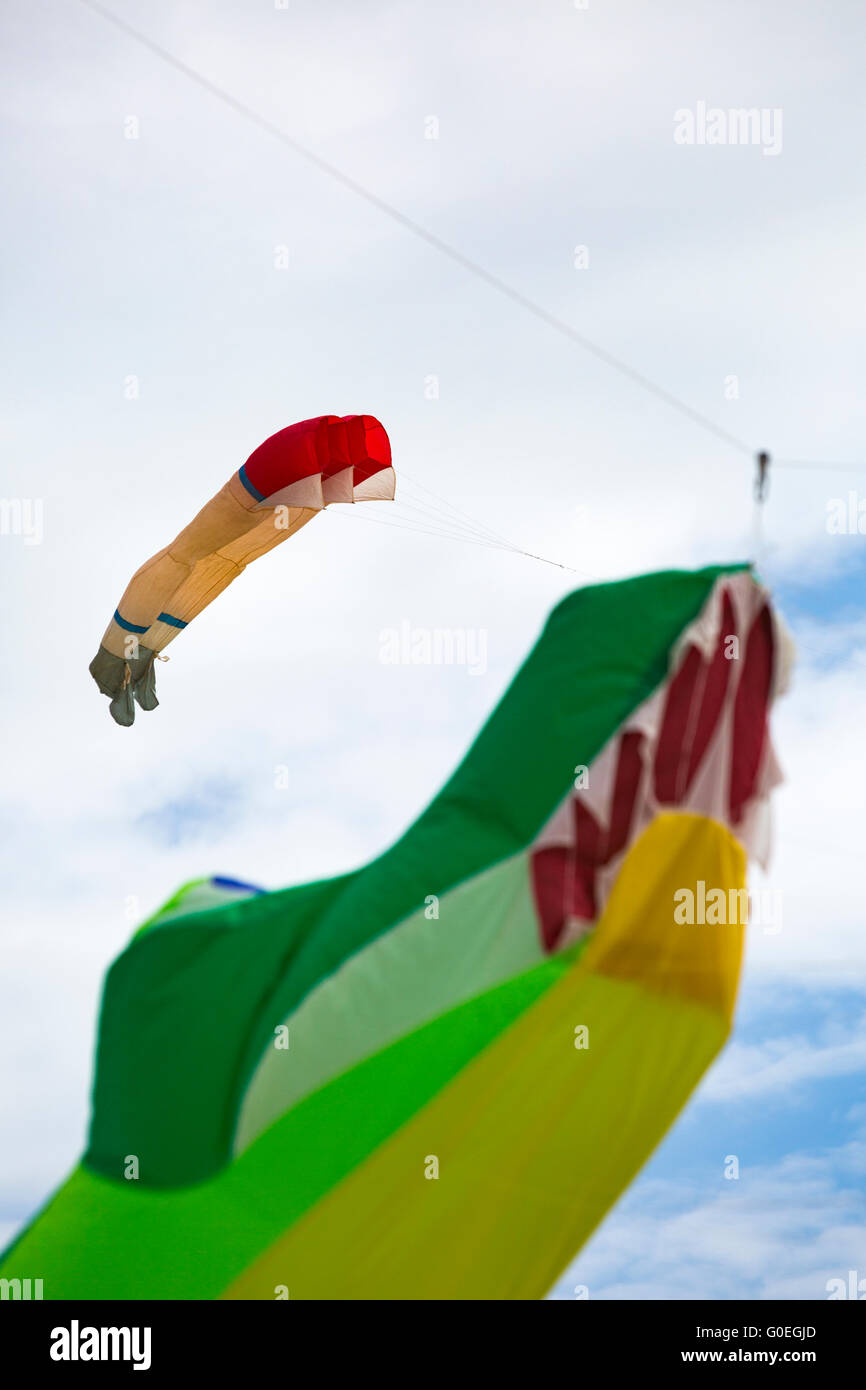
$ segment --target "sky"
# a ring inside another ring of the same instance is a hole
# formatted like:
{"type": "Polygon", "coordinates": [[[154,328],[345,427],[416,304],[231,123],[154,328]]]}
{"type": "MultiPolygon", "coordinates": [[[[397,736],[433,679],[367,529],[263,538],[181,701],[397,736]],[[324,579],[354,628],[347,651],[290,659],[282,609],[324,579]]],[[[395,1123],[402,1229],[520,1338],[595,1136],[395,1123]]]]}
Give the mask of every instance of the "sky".
{"type": "Polygon", "coordinates": [[[95,1020],[103,971],[136,926],[187,878],[222,872],[272,888],[353,868],[387,847],[437,791],[499,698],[556,601],[581,582],[755,557],[798,643],[798,670],[774,722],[786,782],[775,798],[775,854],[765,886],[782,894],[783,929],[751,932],[734,1038],[646,1169],[554,1289],[553,1298],[825,1298],[828,1279],[866,1272],[866,978],[861,846],[866,795],[866,547],[862,533],[827,529],[834,501],[866,498],[866,410],[862,393],[863,54],[866,16],[858,2],[733,4],[484,0],[432,6],[411,0],[113,0],[105,6],[331,167],[305,158],[79,0],[6,1],[0,13],[5,69],[0,98],[5,176],[3,498],[21,504],[1,529],[3,970],[0,982],[0,1129],[0,1239],[12,1233],[76,1161],[85,1136],[95,1020]],[[128,730],[114,727],[86,669],[130,573],[171,538],[266,435],[298,418],[369,412],[387,424],[400,485],[394,511],[330,512],[250,570],[172,646],[157,675],[161,707],[128,730]],[[383,664],[381,634],[403,624],[483,635],[484,660],[473,667],[383,664]],[[764,110],[774,140],[683,144],[674,137],[684,110],[764,110]],[[443,508],[457,508],[518,548],[490,548],[437,534],[443,508]],[[685,404],[696,421],[544,319],[544,312],[685,404]],[[769,495],[756,520],[752,450],[772,452],[769,495]],[[477,267],[458,263],[379,205],[383,203],[448,244],[477,267]]]}

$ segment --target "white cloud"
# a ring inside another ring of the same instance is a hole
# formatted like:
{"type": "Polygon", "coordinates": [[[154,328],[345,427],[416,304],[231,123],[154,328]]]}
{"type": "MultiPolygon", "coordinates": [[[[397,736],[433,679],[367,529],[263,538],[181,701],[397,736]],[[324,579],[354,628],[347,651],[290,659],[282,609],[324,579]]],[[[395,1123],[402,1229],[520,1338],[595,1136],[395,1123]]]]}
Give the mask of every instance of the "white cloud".
{"type": "MultiPolygon", "coordinates": [[[[823,1078],[862,1075],[866,1072],[866,1017],[860,1021],[853,1035],[829,1045],[803,1036],[774,1036],[757,1045],[748,1045],[733,1039],[701,1088],[701,1098],[710,1101],[732,1101],[764,1095],[787,1098],[793,1103],[796,1096],[802,1097],[803,1086],[823,1078]]],[[[809,1009],[808,996],[804,1000],[804,1009],[809,1009]]]]}
{"type": "Polygon", "coordinates": [[[767,1167],[742,1171],[738,1181],[725,1181],[720,1173],[714,1183],[656,1181],[640,1183],[610,1216],[551,1294],[556,1299],[573,1298],[575,1285],[588,1285],[591,1299],[826,1299],[828,1279],[847,1279],[850,1268],[864,1278],[863,1252],[866,1247],[866,1201],[858,1175],[847,1169],[845,1149],[815,1155],[795,1154],[767,1167]]]}

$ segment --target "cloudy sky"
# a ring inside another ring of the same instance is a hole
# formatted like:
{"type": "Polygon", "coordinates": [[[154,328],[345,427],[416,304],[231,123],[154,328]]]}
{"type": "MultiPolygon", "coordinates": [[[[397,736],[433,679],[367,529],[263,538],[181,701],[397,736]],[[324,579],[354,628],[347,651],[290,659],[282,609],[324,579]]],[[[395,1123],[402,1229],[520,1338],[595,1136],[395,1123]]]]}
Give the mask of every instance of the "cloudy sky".
{"type": "Polygon", "coordinates": [[[93,1030],[102,972],[136,925],[185,879],[217,871],[274,887],[351,868],[387,846],[437,790],[502,692],[556,600],[584,580],[757,556],[798,641],[800,668],[775,724],[787,784],[777,798],[776,851],[768,886],[783,894],[783,930],[751,934],[735,1039],[671,1135],[557,1288],[556,1298],[587,1285],[592,1297],[824,1298],[827,1279],[866,1272],[866,962],[862,878],[866,769],[866,546],[862,535],[827,531],[832,500],[866,497],[866,415],[862,387],[864,140],[862,61],[866,17],[859,3],[567,0],[354,0],[110,0],[112,11],[330,167],[304,157],[79,0],[7,1],[0,13],[6,72],[0,86],[6,203],[3,498],[22,503],[3,523],[3,826],[2,1125],[0,1237],[11,1233],[77,1159],[86,1125],[93,1030]],[[86,669],[130,573],[179,529],[269,432],[323,412],[376,414],[389,428],[402,491],[393,512],[328,514],[252,569],[174,645],[158,674],[161,708],[126,731],[113,726],[86,669]],[[380,634],[405,622],[485,634],[484,668],[382,665],[380,634]],[[681,144],[677,113],[755,107],[773,141],[681,144]],[[576,571],[442,535],[442,508],[455,507],[516,545],[576,571]],[[674,408],[570,339],[531,304],[674,396],[722,434],[674,408]],[[756,534],[750,449],[788,460],[847,467],[776,467],[756,534]],[[427,229],[530,305],[430,244],[380,203],[427,229]],[[724,1178],[726,1156],[739,1157],[739,1179],[724,1178]]]}

